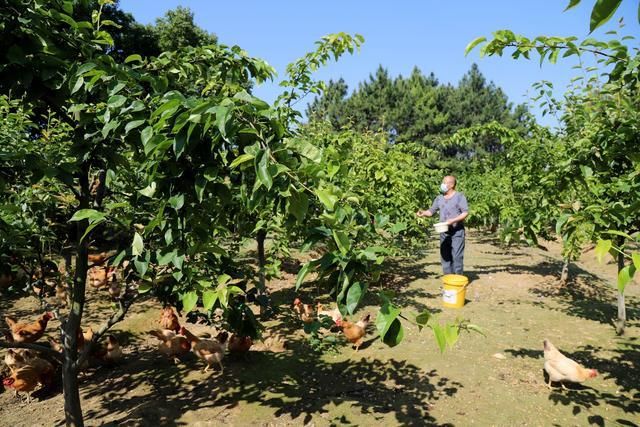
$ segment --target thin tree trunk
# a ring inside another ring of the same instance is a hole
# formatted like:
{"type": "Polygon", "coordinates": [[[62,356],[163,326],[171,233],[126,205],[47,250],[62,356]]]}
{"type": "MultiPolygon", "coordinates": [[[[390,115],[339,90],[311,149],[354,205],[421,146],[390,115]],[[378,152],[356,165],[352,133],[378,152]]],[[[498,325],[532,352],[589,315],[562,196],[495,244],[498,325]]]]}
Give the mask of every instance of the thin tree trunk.
{"type": "Polygon", "coordinates": [[[259,268],[258,277],[259,281],[258,286],[259,296],[264,296],[259,300],[260,309],[260,313],[264,315],[264,310],[265,306],[262,301],[267,293],[266,288],[265,268],[266,260],[265,254],[265,250],[266,230],[259,230],[256,239],[257,243],[258,259],[258,264],[259,268]]]}
{"type": "MultiPolygon", "coordinates": [[[[624,294],[618,291],[617,300],[617,319],[615,323],[616,333],[618,336],[624,335],[625,330],[626,318],[626,313],[625,298],[624,294]]],[[[617,256],[617,268],[618,274],[624,267],[624,255],[620,252],[617,256]]],[[[624,243],[624,239],[621,237],[618,241],[618,248],[622,251],[624,243]]]]}
{"type": "MultiPolygon", "coordinates": [[[[89,239],[85,238],[81,243],[80,239],[89,223],[86,219],[77,223],[77,247],[75,273],[71,295],[71,307],[65,323],[63,341],[65,360],[63,366],[63,387],[65,418],[67,426],[83,427],[83,416],[79,391],[77,357],[78,359],[78,344],[77,339],[81,324],[85,299],[85,291],[88,266],[88,253],[89,239]]],[[[86,209],[90,207],[89,170],[88,164],[83,164],[80,180],[80,209],[86,209]]]]}
{"type": "Polygon", "coordinates": [[[570,261],[568,257],[564,257],[563,265],[560,278],[560,284],[564,286],[568,283],[569,279],[569,271],[570,261]]]}

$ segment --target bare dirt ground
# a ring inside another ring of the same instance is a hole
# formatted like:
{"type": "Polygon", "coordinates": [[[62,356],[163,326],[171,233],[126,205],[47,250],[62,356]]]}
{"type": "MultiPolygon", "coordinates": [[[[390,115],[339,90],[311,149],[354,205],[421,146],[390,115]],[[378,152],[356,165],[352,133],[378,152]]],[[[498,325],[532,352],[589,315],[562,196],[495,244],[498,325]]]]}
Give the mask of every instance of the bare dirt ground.
{"type": "MultiPolygon", "coordinates": [[[[640,284],[636,282],[626,287],[629,324],[625,338],[616,337],[610,320],[616,315],[614,286],[615,268],[613,264],[598,265],[591,252],[572,267],[573,280],[563,289],[555,284],[562,265],[557,244],[547,244],[548,251],[535,248],[500,248],[493,239],[475,233],[467,240],[466,273],[472,280],[467,293],[467,304],[461,309],[445,309],[439,314],[443,320],[462,316],[485,328],[487,336],[463,334],[455,348],[440,355],[431,333],[405,323],[405,341],[393,349],[380,342],[372,326],[365,344],[357,354],[346,345],[340,352],[319,355],[309,350],[299,324],[287,314],[293,296],[293,271],[270,283],[273,299],[282,306],[282,315],[268,327],[287,336],[290,349],[284,352],[252,351],[247,360],[225,360],[225,371],[202,374],[200,361],[192,358],[176,366],[165,361],[154,350],[155,343],[145,332],[155,327],[160,307],[152,301],[142,301],[114,331],[125,345],[125,360],[120,366],[89,371],[82,383],[83,407],[87,425],[256,425],[271,426],[300,425],[434,425],[525,426],[640,425],[640,284]],[[547,338],[574,360],[601,372],[597,378],[566,391],[549,391],[544,383],[542,341],[547,338]]],[[[397,302],[409,313],[427,308],[440,309],[440,265],[433,244],[412,262],[390,263],[387,285],[401,291],[397,302]]],[[[55,425],[63,423],[62,396],[51,392],[28,405],[15,399],[12,393],[0,391],[0,426],[55,425]]],[[[14,300],[3,297],[0,306],[1,313],[29,316],[38,308],[34,298],[14,300]]],[[[110,312],[102,293],[91,297],[86,325],[98,325],[110,312]]],[[[196,326],[195,331],[206,332],[206,327],[196,326]]],[[[375,313],[371,305],[363,310],[375,313]]],[[[309,301],[315,294],[304,295],[309,301]]]]}

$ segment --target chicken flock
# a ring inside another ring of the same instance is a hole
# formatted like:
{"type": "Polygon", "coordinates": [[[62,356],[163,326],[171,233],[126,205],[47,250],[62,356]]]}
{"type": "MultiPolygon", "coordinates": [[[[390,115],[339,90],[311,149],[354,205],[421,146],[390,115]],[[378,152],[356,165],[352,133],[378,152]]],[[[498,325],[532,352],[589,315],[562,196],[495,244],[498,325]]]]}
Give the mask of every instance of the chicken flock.
{"type": "MultiPolygon", "coordinates": [[[[218,368],[223,373],[223,362],[226,352],[245,357],[254,344],[251,337],[232,334],[223,330],[217,332],[215,338],[198,336],[181,324],[178,316],[171,305],[161,309],[158,327],[149,331],[149,335],[157,340],[157,353],[176,364],[192,353],[204,364],[203,372],[218,368]]],[[[26,392],[28,402],[31,398],[31,393],[39,387],[49,388],[58,372],[56,362],[33,349],[13,348],[6,352],[4,361],[9,373],[2,381],[4,387],[14,390],[16,396],[26,392]]],[[[367,314],[355,322],[346,320],[338,308],[327,308],[317,301],[315,305],[303,303],[299,297],[294,299],[292,309],[294,316],[306,325],[318,321],[324,326],[331,325],[329,331],[341,333],[357,352],[363,344],[367,329],[371,321],[371,315],[367,314]]],[[[596,369],[588,369],[562,354],[550,341],[545,339],[543,343],[544,353],[544,369],[548,376],[547,387],[552,388],[552,383],[558,383],[566,390],[565,383],[581,383],[598,375],[596,369]]],[[[94,340],[94,331],[90,327],[79,330],[77,338],[78,351],[82,352],[89,343],[96,341],[80,368],[82,372],[91,366],[110,366],[118,363],[124,358],[120,344],[114,335],[105,335],[102,340],[94,340]]],[[[49,322],[55,316],[47,311],[32,322],[21,322],[11,315],[4,318],[10,332],[5,334],[6,341],[22,344],[35,343],[44,336],[49,322]]],[[[88,272],[88,282],[96,288],[107,288],[111,296],[117,296],[120,292],[116,271],[111,267],[102,266],[108,257],[105,253],[89,257],[92,265],[88,272]]],[[[287,347],[283,337],[276,335],[263,339],[263,348],[281,352],[287,347]]],[[[49,347],[59,353],[63,352],[62,344],[51,338],[47,338],[49,347]]],[[[67,302],[67,296],[63,286],[49,284],[55,288],[62,302],[67,302]]]]}

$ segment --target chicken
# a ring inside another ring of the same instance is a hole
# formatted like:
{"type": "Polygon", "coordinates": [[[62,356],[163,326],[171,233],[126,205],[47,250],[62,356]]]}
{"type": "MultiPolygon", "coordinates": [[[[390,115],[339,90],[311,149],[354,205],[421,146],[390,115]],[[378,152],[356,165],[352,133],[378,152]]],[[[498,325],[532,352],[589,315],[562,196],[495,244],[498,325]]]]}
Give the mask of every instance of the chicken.
{"type": "Polygon", "coordinates": [[[336,325],[340,326],[342,321],[342,315],[339,309],[335,308],[331,310],[325,310],[322,304],[318,302],[316,308],[318,319],[322,320],[321,316],[327,316],[331,318],[336,325]]]}
{"type": "Polygon", "coordinates": [[[183,325],[180,330],[181,335],[183,335],[187,338],[191,345],[191,349],[196,356],[205,361],[206,365],[203,371],[207,372],[214,362],[219,364],[222,373],[223,371],[222,361],[228,344],[228,333],[224,331],[218,334],[215,340],[200,339],[187,330],[183,325]]]}
{"type": "Polygon", "coordinates": [[[351,343],[355,345],[356,353],[363,342],[363,338],[365,335],[367,327],[370,321],[370,314],[368,314],[356,323],[345,321],[341,321],[340,325],[347,340],[351,343]]]}
{"type": "Polygon", "coordinates": [[[4,359],[5,364],[9,369],[13,373],[18,369],[26,365],[28,360],[34,357],[35,353],[31,350],[27,349],[9,349],[4,359]]]}
{"type": "Polygon", "coordinates": [[[5,321],[10,328],[12,337],[15,342],[22,343],[33,343],[43,336],[47,325],[49,321],[54,316],[48,312],[40,316],[37,321],[30,323],[20,323],[13,317],[9,316],[5,317],[5,321]]]}
{"type": "MultiPolygon", "coordinates": [[[[9,388],[13,388],[17,396],[19,392],[23,392],[30,393],[40,384],[45,387],[50,387],[55,370],[54,366],[45,359],[33,355],[25,360],[21,360],[24,364],[12,371],[12,375],[3,380],[3,385],[9,388]]],[[[30,400],[29,394],[27,399],[30,400]]]]}
{"type": "Polygon", "coordinates": [[[108,252],[100,252],[102,253],[92,254],[88,254],[88,261],[92,263],[93,264],[101,264],[105,262],[110,255],[108,252]]]}
{"type": "Polygon", "coordinates": [[[251,337],[247,336],[239,336],[234,334],[229,337],[229,341],[228,346],[230,353],[242,355],[246,355],[249,351],[253,343],[251,337]]]}
{"type": "Polygon", "coordinates": [[[91,356],[95,359],[101,363],[110,365],[117,363],[121,360],[123,356],[121,348],[119,343],[117,339],[112,335],[106,335],[106,343],[102,344],[96,349],[91,351],[91,356]]]}
{"type": "Polygon", "coordinates": [[[312,305],[308,304],[303,304],[299,298],[294,299],[294,307],[293,305],[294,312],[296,312],[299,318],[305,323],[309,323],[313,322],[315,315],[314,309],[312,305]]]}
{"type": "Polygon", "coordinates": [[[64,285],[62,281],[58,281],[55,288],[55,296],[57,301],[61,307],[67,307],[69,303],[69,297],[66,286],[64,285]]]}
{"type": "Polygon", "coordinates": [[[159,322],[162,329],[171,330],[177,333],[181,332],[180,331],[180,325],[178,317],[171,306],[167,306],[162,309],[161,317],[159,322]]]}
{"type": "Polygon", "coordinates": [[[148,332],[157,338],[161,341],[158,347],[158,351],[162,354],[171,359],[176,363],[178,363],[180,358],[191,352],[191,345],[187,338],[177,334],[173,331],[164,329],[162,330],[155,330],[148,332]]]}
{"type": "Polygon", "coordinates": [[[27,392],[27,402],[30,402],[30,393],[35,390],[39,383],[41,374],[37,369],[31,366],[23,366],[15,371],[8,377],[3,379],[3,384],[6,388],[10,388],[14,389],[15,395],[19,397],[19,392],[27,392]]]}
{"type": "Polygon", "coordinates": [[[88,281],[94,288],[108,287],[110,283],[114,280],[116,272],[114,267],[108,266],[109,267],[93,266],[88,271],[88,281]]]}
{"type": "Polygon", "coordinates": [[[563,389],[567,389],[564,384],[565,381],[577,383],[581,383],[590,378],[597,376],[598,372],[594,369],[586,369],[576,362],[563,355],[550,341],[545,339],[544,342],[544,369],[549,375],[549,383],[546,385],[551,389],[551,382],[560,382],[563,389]]]}

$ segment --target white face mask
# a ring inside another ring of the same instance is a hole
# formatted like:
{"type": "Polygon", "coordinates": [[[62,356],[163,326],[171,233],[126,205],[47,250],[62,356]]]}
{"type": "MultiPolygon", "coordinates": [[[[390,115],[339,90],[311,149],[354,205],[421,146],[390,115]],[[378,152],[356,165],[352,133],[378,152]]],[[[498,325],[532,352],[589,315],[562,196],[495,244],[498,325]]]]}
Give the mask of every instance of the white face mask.
{"type": "Polygon", "coordinates": [[[448,184],[442,183],[440,185],[440,190],[442,194],[446,193],[449,189],[447,185],[448,184]]]}

